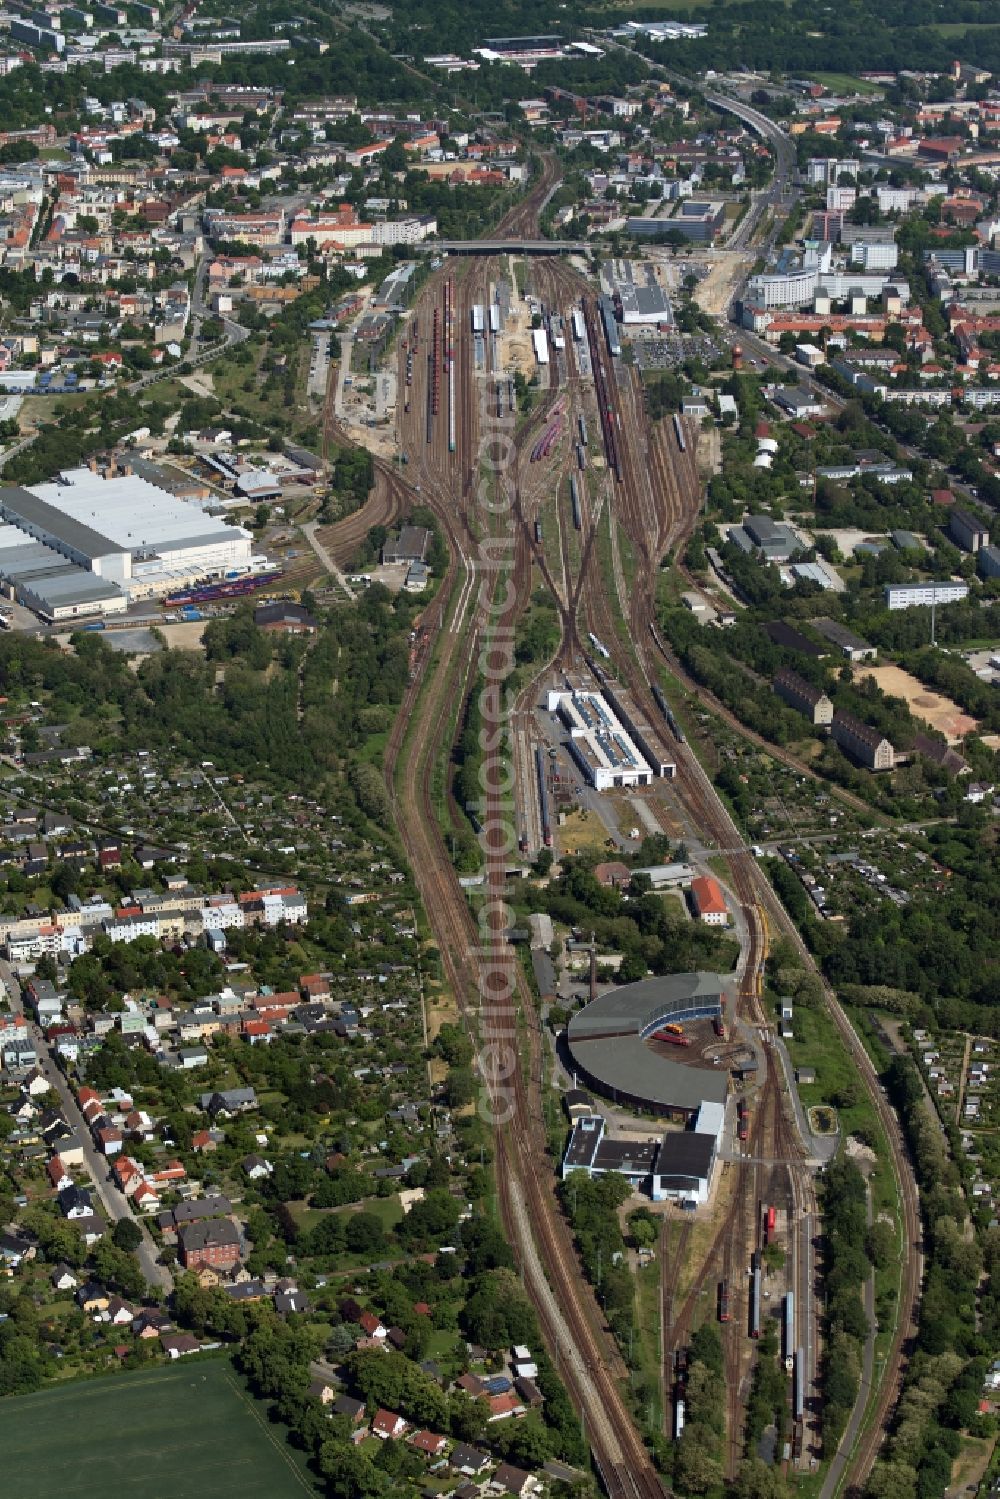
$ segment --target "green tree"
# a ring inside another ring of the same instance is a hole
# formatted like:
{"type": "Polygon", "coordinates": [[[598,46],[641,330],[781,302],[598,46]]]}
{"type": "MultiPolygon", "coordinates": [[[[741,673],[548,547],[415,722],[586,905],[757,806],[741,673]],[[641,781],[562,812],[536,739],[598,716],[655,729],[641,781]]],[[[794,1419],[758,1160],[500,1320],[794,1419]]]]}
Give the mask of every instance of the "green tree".
{"type": "Polygon", "coordinates": [[[132,1218],[122,1218],[115,1223],[112,1233],[112,1241],[117,1248],[130,1254],[135,1252],[142,1242],[142,1231],[132,1218]]]}

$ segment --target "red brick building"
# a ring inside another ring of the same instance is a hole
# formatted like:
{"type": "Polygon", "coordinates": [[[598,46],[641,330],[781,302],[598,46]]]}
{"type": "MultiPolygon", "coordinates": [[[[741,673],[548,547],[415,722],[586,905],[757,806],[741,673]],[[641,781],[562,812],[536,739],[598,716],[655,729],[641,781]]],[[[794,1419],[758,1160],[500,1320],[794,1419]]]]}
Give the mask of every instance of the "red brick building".
{"type": "Polygon", "coordinates": [[[178,1233],[179,1259],[185,1269],[196,1270],[208,1267],[218,1270],[231,1270],[240,1262],[240,1237],[235,1224],[227,1218],[202,1221],[184,1226],[178,1233]]]}

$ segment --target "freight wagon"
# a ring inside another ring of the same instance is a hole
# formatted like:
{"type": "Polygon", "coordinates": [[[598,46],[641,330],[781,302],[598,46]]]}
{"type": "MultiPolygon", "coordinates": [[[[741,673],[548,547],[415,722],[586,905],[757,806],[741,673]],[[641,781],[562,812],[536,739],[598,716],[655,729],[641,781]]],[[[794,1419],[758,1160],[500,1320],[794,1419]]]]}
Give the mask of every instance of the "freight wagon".
{"type": "Polygon", "coordinates": [[[793,1409],[793,1417],[800,1427],[804,1412],[805,1359],[803,1350],[799,1347],[794,1354],[793,1409]]]}
{"type": "Polygon", "coordinates": [[[570,475],[570,494],[571,500],[573,525],[577,530],[581,530],[581,518],[578,487],[575,477],[570,475]]]}
{"type": "Polygon", "coordinates": [[[760,1338],[761,1330],[761,1270],[759,1264],[753,1270],[751,1276],[751,1287],[748,1330],[750,1338],[755,1339],[760,1338]]]}
{"type": "Polygon", "coordinates": [[[166,608],[177,608],[186,605],[193,605],[249,595],[265,587],[273,586],[282,576],[282,572],[274,572],[267,574],[245,576],[235,580],[199,587],[169,596],[164,601],[166,608]]]}
{"type": "Polygon", "coordinates": [[[542,840],[545,847],[551,847],[553,843],[550,815],[547,783],[546,760],[542,748],[537,746],[535,753],[536,776],[538,785],[539,806],[542,840]]]}

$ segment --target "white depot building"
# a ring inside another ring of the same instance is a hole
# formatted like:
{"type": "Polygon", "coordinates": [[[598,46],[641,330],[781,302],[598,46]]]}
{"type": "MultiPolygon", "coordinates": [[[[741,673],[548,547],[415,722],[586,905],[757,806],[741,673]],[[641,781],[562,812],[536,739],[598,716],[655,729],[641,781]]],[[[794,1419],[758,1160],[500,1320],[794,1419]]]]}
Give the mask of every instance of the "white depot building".
{"type": "Polygon", "coordinates": [[[252,537],[244,529],[223,524],[146,480],[127,472],[107,479],[87,467],[65,471],[52,482],[26,488],[0,488],[0,580],[8,592],[49,621],[123,612],[133,600],[165,593],[196,581],[250,572],[252,537]]]}
{"type": "Polygon", "coordinates": [[[604,695],[580,690],[550,690],[547,699],[548,712],[558,712],[569,733],[568,749],[587,780],[599,791],[614,787],[649,785],[654,778],[654,769],[643,756],[630,734],[604,695]]]}

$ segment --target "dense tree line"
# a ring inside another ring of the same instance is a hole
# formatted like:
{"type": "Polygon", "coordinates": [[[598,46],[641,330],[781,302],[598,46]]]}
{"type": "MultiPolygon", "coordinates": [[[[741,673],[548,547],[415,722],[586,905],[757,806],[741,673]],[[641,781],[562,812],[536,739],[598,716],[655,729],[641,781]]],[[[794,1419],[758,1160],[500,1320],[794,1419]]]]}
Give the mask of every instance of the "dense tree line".
{"type": "Polygon", "coordinates": [[[829,1456],[835,1451],[858,1395],[863,1346],[870,1328],[860,1296],[871,1269],[865,1250],[867,1227],[867,1193],[864,1179],[854,1162],[841,1158],[828,1165],[824,1178],[822,1200],[824,1219],[824,1265],[827,1325],[822,1364],[823,1406],[822,1431],[824,1452],[829,1456]]]}
{"type": "Polygon", "coordinates": [[[990,1323],[977,1327],[977,1293],[985,1262],[980,1244],[966,1233],[967,1210],[958,1170],[941,1127],[930,1110],[917,1069],[908,1057],[894,1057],[885,1079],[906,1136],[921,1192],[921,1208],[925,1239],[925,1282],[920,1306],[917,1342],[888,1448],[872,1472],[867,1493],[873,1499],[930,1499],[950,1486],[953,1462],[961,1448],[960,1431],[986,1434],[977,1406],[995,1339],[995,1245],[990,1243],[983,1303],[990,1323]]]}
{"type": "Polygon", "coordinates": [[[553,918],[568,925],[594,931],[599,947],[608,947],[623,954],[620,976],[624,983],[645,977],[648,970],[658,974],[707,968],[726,973],[735,965],[736,945],[731,939],[711,928],[671,914],[662,899],[651,892],[631,899],[615,889],[606,889],[597,881],[586,859],[563,858],[559,877],[547,887],[533,892],[534,908],[548,911],[553,918]]]}

